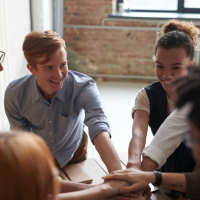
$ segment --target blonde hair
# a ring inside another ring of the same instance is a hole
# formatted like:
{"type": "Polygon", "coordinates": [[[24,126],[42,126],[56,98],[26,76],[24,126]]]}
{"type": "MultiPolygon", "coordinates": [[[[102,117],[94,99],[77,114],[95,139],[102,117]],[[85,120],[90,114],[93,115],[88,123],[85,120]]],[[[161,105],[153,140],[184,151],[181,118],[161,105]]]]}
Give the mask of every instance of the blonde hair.
{"type": "Polygon", "coordinates": [[[25,37],[22,48],[24,53],[24,55],[28,63],[34,67],[36,70],[37,59],[45,55],[46,55],[46,58],[41,64],[47,63],[51,58],[53,54],[55,54],[59,49],[63,47],[66,51],[66,46],[65,42],[56,32],[49,30],[47,31],[42,31],[44,32],[38,31],[33,31],[31,32],[25,37]]]}
{"type": "Polygon", "coordinates": [[[1,199],[6,200],[12,200],[16,199],[25,200],[47,200],[48,195],[52,195],[54,200],[56,194],[54,182],[55,176],[55,172],[54,174],[55,167],[51,153],[44,141],[38,136],[34,134],[25,132],[8,132],[0,134],[0,195],[1,199]]]}

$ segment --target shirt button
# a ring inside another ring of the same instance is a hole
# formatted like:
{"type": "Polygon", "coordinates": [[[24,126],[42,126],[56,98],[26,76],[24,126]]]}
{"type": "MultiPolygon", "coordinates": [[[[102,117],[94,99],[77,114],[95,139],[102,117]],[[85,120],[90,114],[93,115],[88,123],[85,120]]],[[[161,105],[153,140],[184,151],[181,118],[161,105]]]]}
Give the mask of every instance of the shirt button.
{"type": "Polygon", "coordinates": [[[52,148],[55,149],[55,147],[52,148]]]}
{"type": "Polygon", "coordinates": [[[52,134],[52,132],[49,133],[52,134]]]}
{"type": "Polygon", "coordinates": [[[48,122],[51,123],[51,121],[48,122]]]}
{"type": "Polygon", "coordinates": [[[53,142],[53,141],[54,140],[50,141],[53,142]]]}

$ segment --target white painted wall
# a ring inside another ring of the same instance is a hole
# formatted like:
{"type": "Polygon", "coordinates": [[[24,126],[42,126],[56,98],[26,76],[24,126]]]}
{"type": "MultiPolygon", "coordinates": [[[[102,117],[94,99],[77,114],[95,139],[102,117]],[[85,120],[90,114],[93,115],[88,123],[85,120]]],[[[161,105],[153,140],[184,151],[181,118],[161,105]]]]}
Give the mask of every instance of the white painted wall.
{"type": "Polygon", "coordinates": [[[6,55],[3,65],[4,67],[4,71],[0,73],[0,131],[4,129],[7,123],[7,119],[5,115],[3,102],[5,90],[10,81],[28,73],[26,66],[26,61],[23,54],[22,47],[23,42],[24,38],[30,31],[30,9],[28,0],[0,0],[0,50],[5,51],[6,55]]]}
{"type": "Polygon", "coordinates": [[[49,30],[53,30],[53,4],[52,0],[33,0],[31,1],[32,19],[32,26],[34,31],[40,31],[49,30]]]}

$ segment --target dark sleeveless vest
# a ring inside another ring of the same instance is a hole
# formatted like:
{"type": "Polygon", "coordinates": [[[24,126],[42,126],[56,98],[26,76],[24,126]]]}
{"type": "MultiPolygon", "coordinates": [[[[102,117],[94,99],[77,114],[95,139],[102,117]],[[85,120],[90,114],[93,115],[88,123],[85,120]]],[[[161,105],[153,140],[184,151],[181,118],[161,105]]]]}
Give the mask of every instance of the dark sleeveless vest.
{"type": "MultiPolygon", "coordinates": [[[[150,108],[149,125],[153,134],[154,135],[155,135],[160,126],[165,120],[168,116],[167,107],[167,100],[166,93],[162,86],[159,82],[154,82],[144,88],[147,94],[150,104],[150,108]]],[[[192,156],[192,153],[190,149],[188,149],[185,145],[183,141],[176,150],[170,155],[165,164],[161,167],[161,171],[164,172],[192,172],[195,165],[195,162],[192,156]]]]}

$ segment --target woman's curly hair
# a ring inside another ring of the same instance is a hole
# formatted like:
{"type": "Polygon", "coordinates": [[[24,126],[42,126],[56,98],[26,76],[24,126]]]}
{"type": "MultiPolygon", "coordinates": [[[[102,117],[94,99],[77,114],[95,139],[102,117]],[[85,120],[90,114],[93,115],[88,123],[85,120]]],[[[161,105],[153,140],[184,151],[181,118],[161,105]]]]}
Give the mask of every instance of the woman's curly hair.
{"type": "Polygon", "coordinates": [[[199,29],[195,27],[193,23],[191,22],[187,22],[183,21],[181,22],[177,20],[170,20],[168,23],[164,24],[160,33],[160,36],[155,46],[155,55],[156,53],[158,48],[161,47],[165,48],[166,49],[177,48],[181,48],[181,47],[185,49],[188,57],[190,57],[191,60],[193,60],[195,56],[195,50],[196,52],[199,48],[198,47],[199,43],[198,39],[199,33],[199,29]]]}

